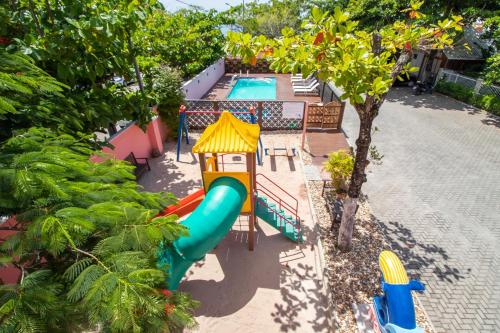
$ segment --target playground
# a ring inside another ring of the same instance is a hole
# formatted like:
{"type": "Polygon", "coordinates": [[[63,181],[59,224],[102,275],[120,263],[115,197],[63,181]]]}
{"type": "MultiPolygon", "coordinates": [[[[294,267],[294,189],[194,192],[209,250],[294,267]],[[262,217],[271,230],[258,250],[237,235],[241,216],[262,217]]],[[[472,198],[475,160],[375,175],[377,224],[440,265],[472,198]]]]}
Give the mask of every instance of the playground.
{"type": "MultiPolygon", "coordinates": [[[[262,135],[255,118],[255,109],[235,112],[213,111],[217,119],[200,133],[189,133],[185,120],[191,113],[181,106],[177,141],[171,144],[163,155],[151,161],[151,171],[139,182],[147,191],[170,191],[180,198],[177,204],[166,207],[159,215],[165,216],[176,215],[190,232],[159,249],[159,263],[169,271],[166,286],[170,290],[186,291],[202,303],[196,314],[200,332],[272,332],[276,331],[333,332],[333,304],[325,275],[324,253],[320,241],[320,228],[314,216],[313,205],[307,186],[307,178],[301,152],[302,134],[293,132],[262,135]],[[241,116],[248,116],[248,121],[240,120],[241,116]]],[[[381,283],[383,293],[373,297],[373,310],[367,310],[368,321],[376,326],[379,332],[424,332],[417,325],[411,291],[425,289],[421,282],[409,280],[403,265],[395,254],[384,250],[380,255],[379,264],[383,277],[381,283]]]]}
{"type": "MultiPolygon", "coordinates": [[[[303,237],[302,243],[291,240],[263,220],[258,219],[255,227],[253,251],[249,251],[249,216],[240,216],[220,243],[202,259],[189,268],[178,289],[192,294],[193,298],[202,301],[196,313],[200,332],[269,332],[286,331],[309,332],[328,332],[333,328],[330,316],[328,295],[323,277],[323,258],[316,229],[311,215],[302,168],[302,163],[297,151],[295,156],[286,156],[286,151],[277,151],[274,157],[263,155],[262,165],[256,165],[256,173],[264,175],[288,192],[290,196],[276,188],[272,189],[284,199],[294,197],[297,201],[303,237]]],[[[190,144],[182,143],[179,162],[176,161],[176,142],[168,142],[163,156],[150,160],[152,170],[140,179],[140,183],[149,191],[170,191],[180,198],[186,197],[202,187],[200,172],[199,156],[191,151],[200,137],[200,132],[190,133],[190,144]]],[[[261,135],[263,147],[286,145],[290,147],[300,147],[300,133],[278,133],[274,132],[261,135]]],[[[237,154],[223,155],[225,171],[245,170],[245,157],[237,154]]],[[[257,176],[262,184],[271,187],[270,181],[261,176],[257,176]]],[[[222,171],[222,157],[219,157],[219,166],[222,171]]]]}

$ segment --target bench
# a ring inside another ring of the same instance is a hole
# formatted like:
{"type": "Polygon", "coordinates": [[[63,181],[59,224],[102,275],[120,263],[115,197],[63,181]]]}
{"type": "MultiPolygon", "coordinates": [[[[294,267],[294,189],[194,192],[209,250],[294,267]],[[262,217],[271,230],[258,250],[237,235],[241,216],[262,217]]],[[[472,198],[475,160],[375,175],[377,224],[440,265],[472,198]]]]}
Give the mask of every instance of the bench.
{"type": "Polygon", "coordinates": [[[295,149],[290,147],[287,143],[285,146],[276,148],[273,143],[271,143],[269,148],[266,148],[265,151],[266,155],[269,155],[270,157],[281,156],[294,157],[295,155],[295,149]],[[278,151],[283,151],[286,153],[284,154],[277,154],[278,151]]]}
{"type": "Polygon", "coordinates": [[[136,157],[134,153],[132,152],[123,160],[127,161],[132,164],[135,168],[134,172],[137,179],[146,171],[150,171],[151,169],[147,158],[140,158],[136,157]],[[146,161],[141,163],[139,161],[146,161]]]}

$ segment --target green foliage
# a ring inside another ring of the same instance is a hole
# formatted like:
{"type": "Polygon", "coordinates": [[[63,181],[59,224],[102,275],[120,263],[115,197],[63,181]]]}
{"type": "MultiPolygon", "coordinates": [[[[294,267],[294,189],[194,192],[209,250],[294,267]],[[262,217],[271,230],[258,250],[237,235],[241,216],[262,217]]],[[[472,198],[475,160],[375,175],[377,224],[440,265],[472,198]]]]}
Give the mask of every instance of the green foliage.
{"type": "Polygon", "coordinates": [[[51,270],[39,270],[23,277],[21,282],[16,285],[0,285],[0,321],[1,325],[0,332],[62,332],[61,327],[64,321],[64,309],[69,303],[60,296],[63,289],[63,285],[55,281],[51,270]]]}
{"type": "Polygon", "coordinates": [[[473,95],[473,89],[468,88],[456,83],[448,82],[442,80],[438,82],[435,89],[439,92],[449,95],[454,98],[465,102],[471,99],[473,95]]]}
{"type": "MultiPolygon", "coordinates": [[[[333,12],[335,7],[340,7],[351,14],[352,19],[357,20],[362,28],[368,30],[373,30],[378,29],[395,21],[404,19],[406,15],[404,9],[410,7],[411,1],[407,0],[402,1],[392,0],[343,0],[339,1],[319,0],[312,0],[312,3],[323,10],[333,12]]],[[[421,10],[425,17],[421,17],[428,23],[434,23],[445,18],[449,18],[453,15],[460,15],[464,17],[464,21],[468,23],[472,23],[478,18],[485,19],[487,23],[489,19],[498,15],[498,3],[494,0],[469,0],[457,1],[437,0],[435,1],[429,1],[423,6],[421,10]]]]}
{"type": "Polygon", "coordinates": [[[16,215],[17,232],[1,244],[0,253],[18,267],[22,267],[27,276],[20,284],[3,288],[0,303],[1,310],[0,323],[9,332],[16,332],[19,322],[26,326],[25,332],[69,330],[60,328],[72,326],[75,321],[84,328],[92,328],[99,324],[104,331],[121,332],[163,332],[173,327],[194,324],[192,309],[196,304],[186,295],[170,299],[159,291],[165,284],[165,267],[157,267],[156,260],[157,250],[162,243],[168,244],[188,231],[172,217],[155,217],[161,208],[176,201],[172,194],[140,192],[132,172],[133,167],[124,161],[109,160],[99,163],[92,162],[89,157],[94,153],[86,143],[88,138],[57,135],[48,130],[33,128],[27,132],[12,138],[0,146],[0,215],[16,215]],[[43,293],[11,292],[20,289],[29,277],[35,278],[44,275],[43,293]],[[183,313],[176,315],[164,312],[166,302],[180,308],[183,313]],[[47,302],[42,308],[25,305],[37,302],[37,296],[47,302]]]}
{"type": "Polygon", "coordinates": [[[119,0],[103,1],[87,0],[83,2],[65,1],[40,1],[22,1],[17,3],[15,12],[17,20],[13,23],[22,25],[25,33],[12,47],[18,48],[24,53],[43,63],[46,70],[54,75],[61,81],[72,86],[78,84],[90,84],[102,81],[111,74],[124,76],[128,79],[132,78],[131,65],[131,56],[135,50],[129,49],[128,38],[144,21],[155,1],[127,1],[119,0]]]}
{"type": "MultiPolygon", "coordinates": [[[[349,99],[352,104],[360,106],[365,103],[364,93],[378,100],[387,93],[395,78],[400,75],[406,75],[413,70],[406,61],[401,68],[395,67],[398,55],[403,49],[408,53],[413,48],[423,47],[430,48],[440,48],[451,45],[454,30],[461,30],[460,17],[440,21],[435,25],[426,26],[415,20],[407,22],[399,21],[380,29],[382,51],[378,54],[374,53],[372,47],[373,33],[357,29],[358,22],[351,20],[349,14],[336,7],[332,15],[317,8],[312,9],[310,18],[303,24],[304,32],[296,33],[290,29],[284,29],[280,38],[269,39],[263,36],[253,37],[249,34],[233,33],[228,34],[227,52],[233,55],[242,57],[244,61],[249,63],[260,53],[272,61],[271,68],[279,72],[300,72],[306,76],[315,71],[321,79],[331,81],[345,92],[341,99],[349,99]],[[397,68],[397,72],[392,71],[397,68]]],[[[418,9],[421,3],[415,3],[409,10],[419,15],[418,9]]]]}
{"type": "Polygon", "coordinates": [[[377,29],[392,23],[397,20],[405,20],[405,13],[402,11],[410,6],[410,1],[406,0],[405,1],[391,0],[352,0],[348,2],[346,9],[351,14],[353,19],[359,21],[361,27],[372,29],[377,29]]]}
{"type": "Polygon", "coordinates": [[[179,106],[184,102],[184,96],[182,90],[182,80],[180,72],[177,70],[168,66],[160,66],[152,69],[147,81],[147,88],[151,93],[154,96],[153,99],[158,106],[158,110],[159,114],[173,133],[177,133],[179,109],[179,106]]]}
{"type": "Polygon", "coordinates": [[[199,11],[183,10],[173,13],[169,13],[163,10],[155,10],[147,19],[143,28],[134,34],[134,42],[141,51],[141,56],[137,57],[142,68],[147,71],[154,67],[164,64],[180,69],[184,78],[192,77],[224,55],[223,49],[225,40],[218,26],[226,22],[224,17],[214,11],[205,12],[199,11]]]}
{"type": "Polygon", "coordinates": [[[240,5],[233,7],[227,11],[227,15],[233,19],[236,24],[242,27],[244,32],[254,35],[264,35],[268,37],[275,37],[279,36],[283,28],[288,27],[296,30],[300,28],[302,17],[302,13],[308,6],[304,1],[292,0],[273,0],[268,2],[250,2],[244,5],[240,5]]]}
{"type": "Polygon", "coordinates": [[[492,113],[500,116],[500,98],[494,95],[484,95],[474,94],[473,89],[468,88],[458,84],[451,82],[442,81],[437,82],[439,83],[436,86],[436,91],[450,96],[456,99],[492,113]]]}
{"type": "Polygon", "coordinates": [[[110,84],[84,89],[69,90],[68,86],[61,83],[36,66],[31,58],[18,52],[10,53],[0,47],[0,142],[10,137],[14,131],[35,126],[44,126],[67,133],[90,132],[105,127],[111,122],[124,117],[137,120],[141,123],[145,123],[149,118],[149,113],[145,114],[140,106],[144,104],[145,97],[140,94],[127,92],[123,87],[110,84]]]}
{"type": "Polygon", "coordinates": [[[349,153],[342,150],[333,152],[328,155],[328,160],[324,162],[324,170],[330,173],[333,185],[337,189],[347,190],[348,187],[348,183],[352,173],[354,165],[354,157],[349,153]]]}
{"type": "Polygon", "coordinates": [[[19,53],[9,53],[0,47],[0,142],[10,136],[12,130],[19,126],[23,126],[30,123],[43,123],[45,117],[54,117],[53,110],[56,106],[53,101],[63,97],[62,92],[65,86],[34,65],[30,58],[19,53]]]}
{"type": "MultiPolygon", "coordinates": [[[[0,5],[3,12],[7,12],[10,18],[8,22],[7,37],[11,42],[6,49],[18,51],[34,59],[36,65],[70,88],[64,92],[64,98],[52,100],[53,104],[44,108],[45,113],[51,112],[52,117],[59,120],[58,125],[66,132],[76,133],[81,130],[89,133],[106,128],[110,123],[125,119],[137,120],[142,125],[150,120],[147,98],[137,93],[109,83],[111,76],[118,75],[130,80],[134,75],[132,70],[137,51],[130,39],[134,32],[144,21],[152,6],[157,6],[155,0],[133,1],[116,0],[110,1],[89,0],[77,2],[66,0],[31,0],[29,1],[16,1],[11,4],[0,5]]],[[[44,125],[48,122],[32,123],[15,118],[15,122],[24,122],[22,128],[44,125]]],[[[56,127],[53,121],[50,127],[56,127]]],[[[42,117],[44,112],[38,112],[42,117]]]]}
{"type": "Polygon", "coordinates": [[[485,70],[483,72],[484,82],[487,84],[494,84],[496,83],[500,84],[500,53],[496,53],[496,54],[487,59],[486,66],[485,70]]]}

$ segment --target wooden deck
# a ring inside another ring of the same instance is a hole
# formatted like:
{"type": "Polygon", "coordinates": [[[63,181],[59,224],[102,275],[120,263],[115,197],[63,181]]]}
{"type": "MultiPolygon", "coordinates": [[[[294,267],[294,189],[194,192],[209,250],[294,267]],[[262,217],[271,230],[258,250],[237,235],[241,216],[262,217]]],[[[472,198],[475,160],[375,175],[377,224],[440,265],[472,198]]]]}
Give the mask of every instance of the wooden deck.
{"type": "MultiPolygon", "coordinates": [[[[311,103],[315,103],[320,102],[320,96],[294,96],[292,86],[290,79],[291,74],[281,74],[269,73],[267,74],[249,74],[248,77],[276,77],[277,81],[277,100],[292,101],[305,101],[311,103]]],[[[231,90],[231,86],[229,84],[234,73],[226,73],[212,88],[202,99],[215,100],[225,100],[231,90]]],[[[244,72],[241,77],[247,77],[244,72]]]]}
{"type": "MultiPolygon", "coordinates": [[[[324,162],[328,159],[328,154],[335,151],[342,150],[350,151],[350,147],[343,131],[329,130],[308,130],[306,134],[307,140],[309,147],[309,152],[312,158],[313,164],[321,170],[322,170],[324,162]]],[[[329,178],[329,175],[323,173],[322,171],[322,177],[329,178]]]]}

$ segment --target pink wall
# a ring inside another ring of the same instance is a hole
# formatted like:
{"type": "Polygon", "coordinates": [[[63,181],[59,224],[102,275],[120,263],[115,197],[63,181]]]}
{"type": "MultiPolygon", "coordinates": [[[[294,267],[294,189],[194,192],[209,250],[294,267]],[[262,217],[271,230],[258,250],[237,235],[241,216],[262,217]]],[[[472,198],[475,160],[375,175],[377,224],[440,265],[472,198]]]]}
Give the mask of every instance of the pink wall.
{"type": "MultiPolygon", "coordinates": [[[[16,267],[12,265],[8,265],[0,268],[0,279],[3,283],[8,284],[14,284],[18,282],[21,275],[21,270],[16,267]]],[[[1,243],[8,238],[18,231],[12,230],[0,230],[0,243],[1,243]]],[[[2,227],[13,227],[16,225],[16,221],[15,217],[12,217],[2,224],[2,227]]]]}
{"type": "MultiPolygon", "coordinates": [[[[163,144],[168,136],[170,131],[158,116],[147,125],[145,133],[141,128],[134,124],[132,124],[112,137],[109,141],[114,147],[113,149],[108,147],[103,148],[102,152],[103,152],[117,159],[124,160],[132,151],[137,158],[151,157],[153,149],[157,149],[161,153],[164,149],[163,144]]],[[[101,157],[94,157],[91,159],[95,162],[99,162],[103,160],[101,157]]]]}

